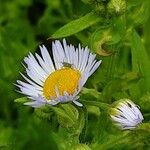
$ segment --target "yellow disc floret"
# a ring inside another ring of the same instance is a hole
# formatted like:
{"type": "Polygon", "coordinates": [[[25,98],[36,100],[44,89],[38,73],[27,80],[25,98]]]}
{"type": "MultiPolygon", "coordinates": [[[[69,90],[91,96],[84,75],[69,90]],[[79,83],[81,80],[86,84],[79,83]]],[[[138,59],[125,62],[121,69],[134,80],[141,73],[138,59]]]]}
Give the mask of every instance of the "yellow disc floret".
{"type": "Polygon", "coordinates": [[[81,75],[79,71],[72,68],[66,67],[63,68],[58,70],[57,70],[49,75],[47,79],[45,81],[43,88],[43,94],[45,97],[45,98],[50,100],[50,96],[51,97],[57,98],[56,92],[56,88],[58,88],[59,93],[62,97],[64,95],[64,91],[65,91],[69,94],[73,94],[78,87],[78,85],[81,75]]]}

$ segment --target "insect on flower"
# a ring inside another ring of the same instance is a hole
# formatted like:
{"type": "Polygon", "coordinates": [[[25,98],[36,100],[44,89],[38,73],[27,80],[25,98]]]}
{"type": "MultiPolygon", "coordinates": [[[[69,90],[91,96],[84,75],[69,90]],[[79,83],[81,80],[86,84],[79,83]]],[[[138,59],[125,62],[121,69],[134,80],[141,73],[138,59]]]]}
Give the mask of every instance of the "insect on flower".
{"type": "Polygon", "coordinates": [[[73,66],[74,65],[66,62],[62,62],[64,68],[65,67],[72,68],[73,66]]]}

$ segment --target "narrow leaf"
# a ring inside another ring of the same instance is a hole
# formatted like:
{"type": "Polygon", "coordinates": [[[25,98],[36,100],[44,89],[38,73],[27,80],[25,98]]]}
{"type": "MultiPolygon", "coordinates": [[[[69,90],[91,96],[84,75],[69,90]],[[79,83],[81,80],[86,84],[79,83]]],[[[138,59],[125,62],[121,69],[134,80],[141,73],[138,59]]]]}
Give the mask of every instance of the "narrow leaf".
{"type": "Polygon", "coordinates": [[[145,88],[150,90],[150,83],[149,85],[150,81],[150,61],[147,54],[145,47],[144,47],[140,37],[135,30],[134,30],[131,36],[131,42],[132,42],[131,46],[132,54],[132,67],[133,71],[138,72],[140,72],[144,80],[145,88]]]}
{"type": "Polygon", "coordinates": [[[14,102],[19,103],[24,103],[29,101],[27,97],[20,97],[22,98],[15,99],[14,102]]]}
{"type": "Polygon", "coordinates": [[[60,38],[69,36],[81,31],[100,21],[101,19],[101,18],[97,16],[92,12],[90,13],[89,13],[82,17],[76,20],[74,20],[65,25],[54,33],[52,36],[52,38],[60,38]]]}

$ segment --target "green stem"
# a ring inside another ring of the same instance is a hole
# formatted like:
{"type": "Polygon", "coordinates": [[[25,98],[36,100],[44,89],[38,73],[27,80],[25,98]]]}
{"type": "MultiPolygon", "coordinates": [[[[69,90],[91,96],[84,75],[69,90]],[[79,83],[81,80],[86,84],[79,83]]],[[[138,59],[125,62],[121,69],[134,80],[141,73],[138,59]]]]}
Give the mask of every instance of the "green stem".
{"type": "Polygon", "coordinates": [[[96,101],[92,101],[82,100],[80,101],[84,103],[82,104],[89,105],[96,106],[103,110],[108,110],[110,107],[110,105],[106,103],[96,101]]]}
{"type": "MultiPolygon", "coordinates": [[[[80,139],[80,143],[85,143],[87,130],[88,122],[88,113],[86,107],[83,107],[84,119],[85,120],[84,123],[84,128],[83,126],[82,131],[79,137],[80,139]]],[[[82,120],[83,120],[83,119],[82,118],[82,120]]]]}

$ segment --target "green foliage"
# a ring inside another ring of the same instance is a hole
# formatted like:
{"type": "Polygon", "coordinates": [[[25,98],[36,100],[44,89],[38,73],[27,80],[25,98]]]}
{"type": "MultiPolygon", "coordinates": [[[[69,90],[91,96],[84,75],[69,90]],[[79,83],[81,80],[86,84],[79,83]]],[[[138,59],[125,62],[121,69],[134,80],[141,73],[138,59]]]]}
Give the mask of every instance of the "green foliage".
{"type": "Polygon", "coordinates": [[[150,40],[150,0],[79,0],[75,1],[71,0],[56,0],[52,1],[48,0],[43,1],[39,0],[7,0],[5,1],[0,1],[0,93],[0,149],[4,149],[25,150],[23,149],[39,150],[43,149],[64,150],[119,150],[137,149],[146,150],[150,149],[150,93],[150,50],[149,46],[150,40]],[[45,106],[33,109],[23,105],[28,99],[15,91],[18,90],[14,85],[17,79],[21,78],[19,72],[24,72],[22,67],[23,59],[27,55],[29,51],[34,52],[38,52],[38,44],[44,43],[50,50],[51,40],[45,40],[49,38],[52,39],[59,39],[65,37],[67,41],[76,45],[80,42],[84,46],[90,47],[91,51],[97,54],[97,59],[103,60],[101,66],[92,76],[88,81],[80,94],[80,100],[84,106],[80,108],[71,103],[54,106],[45,106]],[[108,109],[112,103],[123,98],[128,98],[132,100],[139,106],[144,117],[144,123],[134,130],[122,131],[112,124],[108,114],[108,109]]]}
{"type": "Polygon", "coordinates": [[[26,97],[20,97],[22,98],[18,98],[14,100],[14,102],[19,103],[25,104],[24,103],[29,101],[30,100],[26,97]]]}
{"type": "Polygon", "coordinates": [[[92,12],[80,18],[69,23],[61,28],[52,35],[53,38],[59,38],[69,36],[79,32],[87,28],[100,21],[100,18],[93,13],[92,12]]]}
{"type": "Polygon", "coordinates": [[[145,82],[144,83],[144,87],[146,88],[145,91],[148,91],[150,88],[149,81],[150,83],[150,73],[149,69],[150,63],[149,58],[145,49],[138,34],[134,31],[130,34],[132,34],[131,39],[131,43],[132,59],[132,63],[133,71],[138,72],[140,72],[142,77],[143,77],[145,82]],[[138,52],[137,50],[138,48],[138,52]]]}

